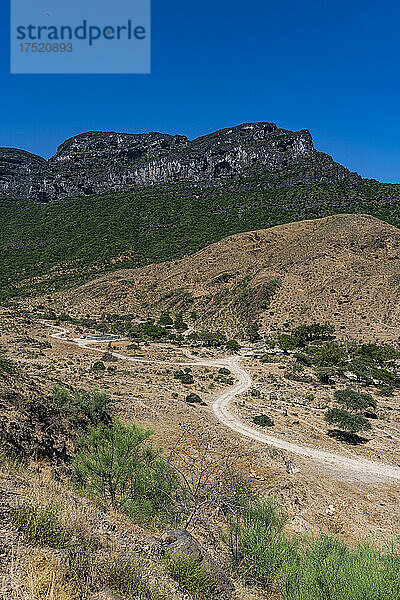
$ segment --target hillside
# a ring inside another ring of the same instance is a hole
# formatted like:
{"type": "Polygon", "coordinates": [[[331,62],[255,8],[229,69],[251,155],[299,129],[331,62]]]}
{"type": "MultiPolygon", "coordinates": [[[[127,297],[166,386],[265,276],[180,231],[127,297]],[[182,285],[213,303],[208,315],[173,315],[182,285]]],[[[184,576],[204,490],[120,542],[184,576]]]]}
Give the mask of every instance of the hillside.
{"type": "Polygon", "coordinates": [[[131,270],[121,270],[90,282],[69,293],[58,293],[51,302],[58,312],[65,310],[73,314],[132,313],[156,316],[166,309],[172,313],[197,314],[196,329],[200,324],[237,333],[258,320],[267,329],[281,327],[288,321],[292,325],[315,321],[329,322],[347,333],[372,339],[380,336],[384,332],[387,337],[398,338],[400,331],[400,230],[368,215],[338,215],[321,219],[300,222],[236,235],[227,238],[179,261],[168,262],[131,270]]]}
{"type": "Polygon", "coordinates": [[[183,257],[235,233],[267,228],[284,223],[327,216],[337,213],[368,213],[396,225],[400,225],[400,186],[366,181],[352,187],[347,184],[308,184],[264,190],[256,178],[241,189],[237,183],[228,183],[216,189],[202,189],[187,183],[143,188],[135,191],[97,196],[80,197],[38,204],[28,199],[16,201],[6,198],[0,201],[0,300],[37,293],[51,293],[55,290],[69,288],[106,272],[122,268],[129,268],[183,257]]]}

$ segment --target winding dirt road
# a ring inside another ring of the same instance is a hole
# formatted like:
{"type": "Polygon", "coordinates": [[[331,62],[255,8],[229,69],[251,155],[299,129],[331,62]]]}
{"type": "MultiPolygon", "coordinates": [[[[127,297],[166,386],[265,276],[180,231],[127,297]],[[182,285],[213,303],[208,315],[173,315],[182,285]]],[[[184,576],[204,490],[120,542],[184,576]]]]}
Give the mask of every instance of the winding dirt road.
{"type": "MultiPolygon", "coordinates": [[[[366,483],[387,482],[400,482],[400,467],[383,463],[379,463],[358,457],[350,457],[288,442],[283,439],[269,435],[246,424],[229,410],[229,404],[237,396],[247,391],[252,386],[252,379],[240,364],[240,359],[233,357],[215,360],[200,360],[182,363],[150,361],[127,356],[117,352],[111,352],[115,357],[133,362],[174,366],[195,366],[228,367],[238,380],[236,384],[226,391],[213,402],[212,407],[215,417],[228,428],[240,435],[319,463],[322,471],[329,471],[339,477],[366,483]]],[[[57,333],[50,334],[53,338],[102,354],[104,350],[91,346],[99,340],[64,337],[69,333],[68,329],[41,322],[46,326],[58,329],[57,333]]]]}

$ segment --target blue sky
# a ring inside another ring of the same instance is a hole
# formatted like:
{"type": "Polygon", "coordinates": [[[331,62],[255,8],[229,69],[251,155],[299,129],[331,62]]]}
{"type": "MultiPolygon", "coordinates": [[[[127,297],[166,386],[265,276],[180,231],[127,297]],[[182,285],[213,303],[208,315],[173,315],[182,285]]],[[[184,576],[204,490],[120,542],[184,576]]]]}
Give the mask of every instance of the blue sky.
{"type": "Polygon", "coordinates": [[[234,0],[205,0],[191,3],[183,0],[152,0],[152,75],[9,75],[9,25],[8,0],[2,0],[0,11],[0,100],[1,104],[0,146],[15,146],[48,157],[64,139],[88,130],[104,130],[140,132],[149,130],[184,134],[191,138],[231,125],[253,121],[272,121],[285,128],[295,130],[306,128],[311,131],[317,148],[332,155],[337,161],[365,176],[383,181],[400,182],[400,4],[392,0],[302,1],[250,0],[245,3],[234,0]]]}

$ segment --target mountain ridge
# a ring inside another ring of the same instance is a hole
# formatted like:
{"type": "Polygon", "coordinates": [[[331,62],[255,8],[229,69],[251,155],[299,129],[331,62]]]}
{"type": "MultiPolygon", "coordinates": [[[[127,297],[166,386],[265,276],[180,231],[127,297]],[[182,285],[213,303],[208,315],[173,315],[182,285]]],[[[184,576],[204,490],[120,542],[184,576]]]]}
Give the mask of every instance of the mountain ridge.
{"type": "Polygon", "coordinates": [[[77,196],[132,190],[147,186],[188,181],[203,186],[218,186],[222,183],[256,176],[261,179],[263,188],[271,188],[294,185],[301,183],[333,183],[344,182],[355,184],[361,181],[361,177],[335,162],[331,157],[316,150],[310,133],[306,128],[295,132],[279,128],[274,122],[242,123],[230,128],[226,128],[189,140],[186,136],[152,132],[139,134],[95,131],[84,132],[68,139],[58,146],[56,154],[47,160],[24,150],[9,148],[0,148],[0,195],[24,197],[40,202],[77,196]]]}

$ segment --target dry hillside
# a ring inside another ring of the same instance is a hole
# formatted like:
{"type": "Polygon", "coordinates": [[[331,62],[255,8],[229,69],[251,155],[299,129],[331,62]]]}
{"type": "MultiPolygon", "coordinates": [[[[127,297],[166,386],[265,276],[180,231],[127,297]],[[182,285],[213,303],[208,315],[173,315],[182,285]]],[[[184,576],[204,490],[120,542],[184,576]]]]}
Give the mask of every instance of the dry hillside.
{"type": "Polygon", "coordinates": [[[313,321],[330,322],[346,334],[374,339],[382,336],[396,338],[400,335],[400,230],[368,215],[344,215],[281,225],[273,228],[234,235],[182,259],[131,270],[121,270],[90,282],[71,292],[60,293],[51,300],[57,311],[63,308],[73,314],[85,314],[133,312],[141,316],[156,315],[167,309],[173,314],[182,311],[187,315],[195,312],[199,316],[194,326],[198,329],[200,324],[215,328],[223,328],[229,333],[241,331],[249,322],[258,321],[268,329],[282,326],[286,321],[292,325],[313,321]]]}

